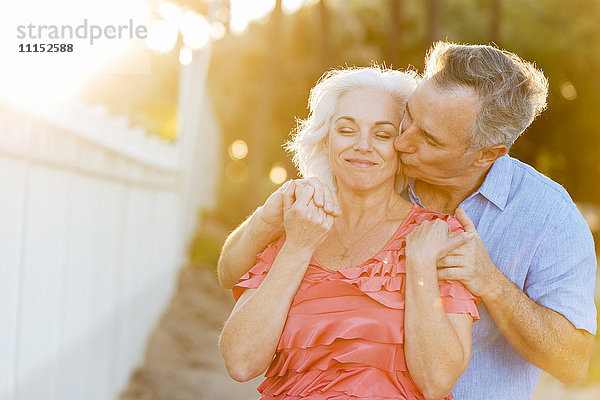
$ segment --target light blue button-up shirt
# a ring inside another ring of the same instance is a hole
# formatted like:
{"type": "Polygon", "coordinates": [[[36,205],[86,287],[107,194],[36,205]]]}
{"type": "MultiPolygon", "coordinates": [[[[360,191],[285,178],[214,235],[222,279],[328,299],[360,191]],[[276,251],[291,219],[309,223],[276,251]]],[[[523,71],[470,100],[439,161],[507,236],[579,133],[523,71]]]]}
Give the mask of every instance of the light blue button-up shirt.
{"type": "MultiPolygon", "coordinates": [[[[596,310],[594,302],[594,290],[596,271],[596,259],[592,235],[583,217],[564,188],[522,162],[505,155],[497,160],[488,173],[482,186],[460,205],[473,221],[494,263],[500,271],[534,301],[565,316],[577,328],[596,334],[596,310]]],[[[531,399],[541,374],[541,370],[528,362],[513,350],[487,312],[482,301],[479,305],[480,320],[474,323],[472,334],[472,355],[469,365],[452,392],[456,400],[510,400],[531,399]]],[[[424,207],[414,190],[411,184],[407,192],[410,200],[424,207]]]]}

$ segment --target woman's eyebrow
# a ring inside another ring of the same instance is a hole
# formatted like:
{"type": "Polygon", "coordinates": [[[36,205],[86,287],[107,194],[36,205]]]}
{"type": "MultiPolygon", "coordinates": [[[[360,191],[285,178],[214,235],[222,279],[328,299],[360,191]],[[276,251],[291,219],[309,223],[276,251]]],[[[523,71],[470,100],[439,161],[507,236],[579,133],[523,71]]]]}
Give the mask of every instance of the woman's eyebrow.
{"type": "MultiPolygon", "coordinates": [[[[384,121],[377,121],[373,124],[376,125],[392,125],[394,128],[397,125],[390,121],[382,120],[384,121]]],[[[352,122],[356,123],[356,121],[353,117],[347,116],[341,116],[335,119],[336,122],[340,120],[348,120],[352,122]]]]}
{"type": "Polygon", "coordinates": [[[394,127],[398,126],[397,125],[390,121],[379,121],[375,122],[375,125],[392,125],[394,127]]]}
{"type": "Polygon", "coordinates": [[[341,116],[335,119],[337,120],[334,121],[344,120],[348,120],[352,122],[356,122],[357,121],[353,118],[349,116],[341,116]]]}

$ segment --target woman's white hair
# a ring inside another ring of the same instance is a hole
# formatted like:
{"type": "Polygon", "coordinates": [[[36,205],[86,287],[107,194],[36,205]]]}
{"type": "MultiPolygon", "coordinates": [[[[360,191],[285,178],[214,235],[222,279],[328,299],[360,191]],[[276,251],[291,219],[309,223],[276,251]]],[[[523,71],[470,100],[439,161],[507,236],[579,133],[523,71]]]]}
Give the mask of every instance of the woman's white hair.
{"type": "MultiPolygon", "coordinates": [[[[311,90],[308,103],[309,115],[305,120],[298,120],[296,129],[291,140],[284,147],[293,154],[293,161],[302,177],[315,177],[337,190],[337,184],[329,163],[329,158],[324,146],[330,127],[333,114],[339,98],[344,94],[357,89],[370,89],[379,90],[392,96],[398,100],[398,106],[403,114],[408,99],[416,87],[420,79],[417,73],[410,71],[403,72],[377,66],[372,67],[350,68],[329,71],[323,75],[311,90]]],[[[398,192],[404,189],[406,181],[405,177],[396,175],[395,187],[398,192]]]]}

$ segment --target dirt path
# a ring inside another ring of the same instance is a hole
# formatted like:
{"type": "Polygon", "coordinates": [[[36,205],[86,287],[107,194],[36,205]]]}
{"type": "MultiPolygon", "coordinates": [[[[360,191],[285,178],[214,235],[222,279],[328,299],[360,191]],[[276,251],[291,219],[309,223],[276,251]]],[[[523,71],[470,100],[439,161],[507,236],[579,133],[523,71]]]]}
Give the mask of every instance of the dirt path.
{"type": "Polygon", "coordinates": [[[532,400],[600,400],[600,384],[598,384],[586,387],[564,385],[549,374],[543,373],[532,400]]]}
{"type": "Polygon", "coordinates": [[[217,346],[218,334],[234,303],[230,292],[220,288],[212,269],[194,268],[183,268],[180,273],[177,292],[148,342],[144,364],[131,375],[128,387],[121,393],[120,400],[256,400],[260,394],[255,390],[262,380],[260,377],[242,384],[234,381],[228,376],[217,346]]]}
{"type": "MultiPolygon", "coordinates": [[[[221,289],[211,268],[183,268],[180,273],[177,291],[155,330],[149,339],[144,364],[133,373],[128,386],[120,396],[120,400],[256,400],[259,396],[256,388],[264,378],[260,377],[242,384],[231,380],[227,374],[217,346],[218,333],[234,305],[231,292],[221,289]]],[[[600,400],[600,385],[585,388],[577,387],[567,387],[548,375],[544,373],[532,400],[600,400]]]]}

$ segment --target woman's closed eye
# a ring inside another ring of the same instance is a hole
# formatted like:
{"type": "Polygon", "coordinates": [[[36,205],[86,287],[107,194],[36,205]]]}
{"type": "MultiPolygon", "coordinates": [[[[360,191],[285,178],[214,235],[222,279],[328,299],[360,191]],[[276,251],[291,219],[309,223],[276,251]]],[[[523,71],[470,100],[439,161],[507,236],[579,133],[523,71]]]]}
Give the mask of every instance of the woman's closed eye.
{"type": "Polygon", "coordinates": [[[385,131],[379,131],[375,133],[375,136],[380,139],[386,140],[389,139],[390,139],[394,136],[390,133],[385,131]]]}
{"type": "Polygon", "coordinates": [[[338,133],[345,135],[353,134],[356,133],[356,130],[352,128],[346,127],[338,127],[337,129],[338,133]]]}

